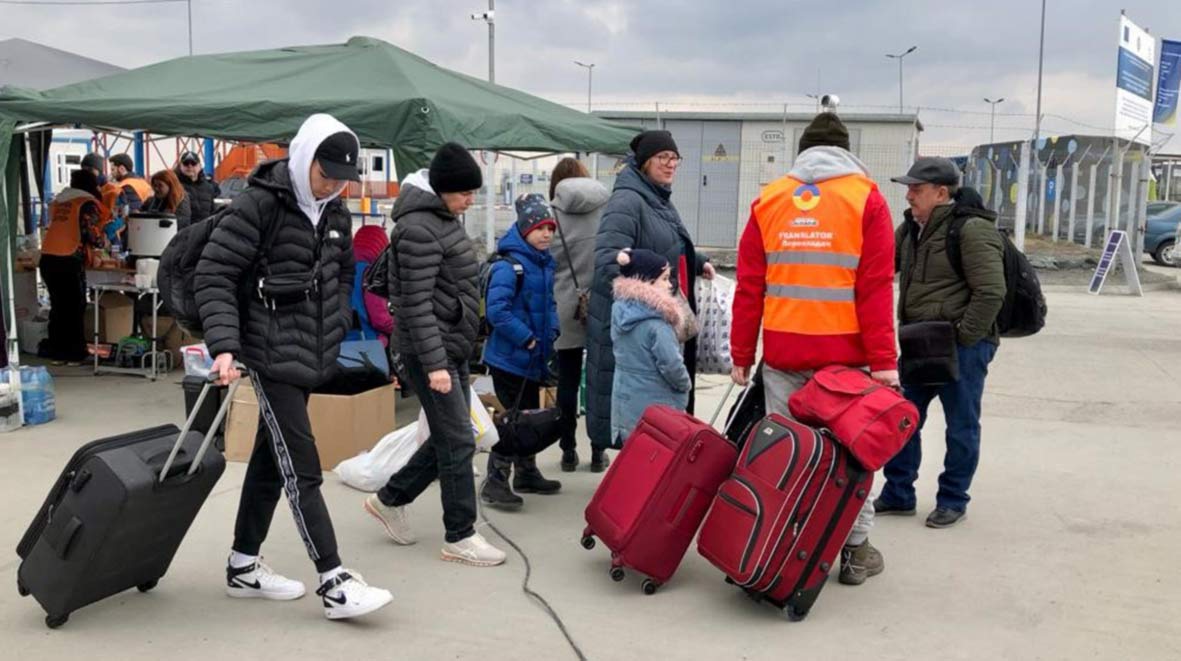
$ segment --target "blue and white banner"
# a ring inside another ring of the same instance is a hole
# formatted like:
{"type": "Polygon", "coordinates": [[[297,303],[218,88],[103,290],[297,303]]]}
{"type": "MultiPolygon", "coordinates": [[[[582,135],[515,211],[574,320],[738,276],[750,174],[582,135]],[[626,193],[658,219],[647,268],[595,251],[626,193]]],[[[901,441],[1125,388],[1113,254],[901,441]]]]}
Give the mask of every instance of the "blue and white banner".
{"type": "Polygon", "coordinates": [[[1117,137],[1151,145],[1153,114],[1153,63],[1155,59],[1155,38],[1121,14],[1117,75],[1115,133],[1117,137]]]}
{"type": "Polygon", "coordinates": [[[1178,105],[1178,96],[1181,89],[1181,41],[1162,40],[1156,100],[1153,118],[1154,123],[1171,126],[1176,124],[1178,105]]]}

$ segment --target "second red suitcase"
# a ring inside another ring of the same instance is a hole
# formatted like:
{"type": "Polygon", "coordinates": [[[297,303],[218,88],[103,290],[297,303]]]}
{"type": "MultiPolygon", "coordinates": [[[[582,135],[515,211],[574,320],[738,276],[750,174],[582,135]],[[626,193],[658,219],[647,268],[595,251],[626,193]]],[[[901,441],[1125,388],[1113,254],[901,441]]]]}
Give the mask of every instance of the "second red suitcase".
{"type": "Polygon", "coordinates": [[[744,589],[753,598],[775,604],[789,620],[803,620],[816,600],[872,487],[872,474],[861,467],[846,450],[822,432],[773,413],[754,428],[740,455],[732,476],[723,483],[698,537],[698,552],[724,572],[732,583],[744,589]]]}
{"type": "Polygon", "coordinates": [[[685,412],[655,404],[647,409],[606,474],[585,512],[587,524],[582,540],[584,548],[593,549],[596,536],[612,551],[611,577],[618,582],[624,579],[626,567],[646,575],[643,587],[645,594],[652,594],[673,575],[698,530],[719,486],[732,471],[738,454],[737,448],[713,428],[685,412]]]}

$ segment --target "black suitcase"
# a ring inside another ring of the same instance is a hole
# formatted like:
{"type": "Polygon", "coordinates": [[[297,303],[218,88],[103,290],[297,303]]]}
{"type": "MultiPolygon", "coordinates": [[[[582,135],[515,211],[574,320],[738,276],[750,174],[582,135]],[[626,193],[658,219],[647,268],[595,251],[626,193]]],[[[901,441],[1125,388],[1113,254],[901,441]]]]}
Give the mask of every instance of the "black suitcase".
{"type": "Polygon", "coordinates": [[[223,386],[215,386],[208,397],[201,398],[201,394],[207,384],[207,379],[199,376],[185,376],[182,381],[185,404],[185,415],[194,419],[190,430],[202,434],[212,429],[216,429],[213,442],[215,448],[224,452],[224,442],[225,422],[224,418],[221,424],[214,426],[213,422],[224,399],[227,388],[223,386]],[[202,402],[201,407],[196,406],[198,401],[202,402]]]}
{"type": "Polygon", "coordinates": [[[741,448],[749,437],[752,429],[766,417],[765,394],[763,379],[763,366],[761,361],[753,371],[748,385],[743,391],[727,415],[724,431],[724,435],[732,442],[741,448]]]}
{"type": "MultiPolygon", "coordinates": [[[[74,610],[134,587],[146,593],[164,576],[186,532],[225,468],[224,456],[217,452],[207,452],[213,436],[189,431],[193,421],[191,415],[181,430],[169,424],[91,442],[75,451],[16,549],[22,561],[17,572],[20,596],[33,595],[47,613],[46,623],[51,629],[63,625],[74,610]]],[[[211,426],[215,429],[223,417],[237,383],[233,383],[211,426]]],[[[213,386],[204,389],[200,400],[211,393],[213,386]]]]}

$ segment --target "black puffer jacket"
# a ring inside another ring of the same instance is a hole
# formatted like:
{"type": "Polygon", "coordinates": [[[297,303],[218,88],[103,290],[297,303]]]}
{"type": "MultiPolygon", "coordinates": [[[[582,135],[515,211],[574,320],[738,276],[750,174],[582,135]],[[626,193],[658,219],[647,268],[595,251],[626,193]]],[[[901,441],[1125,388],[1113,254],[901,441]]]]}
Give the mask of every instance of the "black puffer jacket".
{"type": "Polygon", "coordinates": [[[220,194],[220,187],[206,176],[202,170],[195,182],[181,171],[179,167],[174,171],[185,189],[190,202],[192,221],[198,221],[203,220],[214,213],[214,201],[220,194]]]}
{"type": "Polygon", "coordinates": [[[350,214],[339,199],[328,204],[315,228],[298,206],[286,159],[264,163],[251,175],[248,188],[234,199],[230,212],[221,218],[202,253],[195,276],[196,297],[207,345],[212,355],[231,353],[248,367],[273,380],[309,389],[327,380],[335,369],[340,344],[353,319],[349,304],[354,271],[350,214]],[[257,280],[255,266],[263,256],[258,253],[272,223],[277,223],[274,241],[265,258],[271,275],[311,273],[318,253],[321,261],[320,287],[307,300],[271,309],[256,295],[257,280]]]}
{"type": "Polygon", "coordinates": [[[428,372],[465,364],[473,354],[479,325],[479,263],[465,228],[435,194],[412,185],[405,185],[402,190],[391,214],[395,224],[391,237],[390,265],[390,306],[397,330],[392,342],[399,352],[416,355],[428,372]]]}

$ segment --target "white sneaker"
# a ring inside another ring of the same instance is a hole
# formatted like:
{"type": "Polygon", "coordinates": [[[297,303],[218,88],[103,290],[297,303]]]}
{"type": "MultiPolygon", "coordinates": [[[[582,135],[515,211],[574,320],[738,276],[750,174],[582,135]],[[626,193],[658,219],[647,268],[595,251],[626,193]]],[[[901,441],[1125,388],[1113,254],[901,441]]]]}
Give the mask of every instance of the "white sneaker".
{"type": "Polygon", "coordinates": [[[326,617],[331,620],[344,619],[362,616],[375,611],[389,604],[393,598],[391,593],[387,590],[369,586],[360,575],[344,569],[340,574],[323,584],[316,592],[322,599],[326,617]]]}
{"type": "Polygon", "coordinates": [[[259,558],[254,564],[238,569],[227,564],[227,581],[226,592],[228,596],[236,598],[259,598],[284,601],[297,599],[305,595],[305,587],[302,582],[284,577],[276,573],[259,558]]]}
{"type": "Polygon", "coordinates": [[[381,523],[388,537],[398,544],[403,545],[411,545],[417,541],[408,523],[405,506],[392,507],[384,505],[376,494],[371,494],[363,503],[364,510],[381,523]]]}
{"type": "Polygon", "coordinates": [[[455,543],[447,543],[442,547],[441,556],[443,560],[483,567],[496,566],[505,562],[506,554],[492,545],[477,532],[471,536],[455,543]]]}

